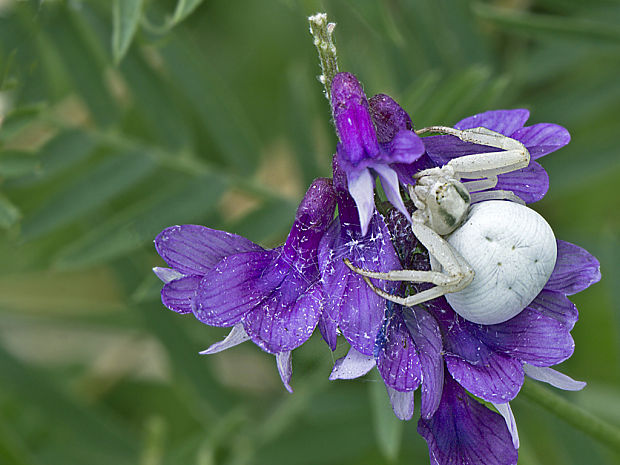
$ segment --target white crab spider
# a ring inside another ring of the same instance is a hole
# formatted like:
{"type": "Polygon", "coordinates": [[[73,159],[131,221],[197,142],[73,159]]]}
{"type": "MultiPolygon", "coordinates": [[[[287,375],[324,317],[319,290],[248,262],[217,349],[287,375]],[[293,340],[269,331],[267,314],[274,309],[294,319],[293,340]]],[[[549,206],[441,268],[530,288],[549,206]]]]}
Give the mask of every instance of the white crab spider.
{"type": "Polygon", "coordinates": [[[517,315],[537,296],[548,280],[555,265],[557,250],[554,234],[542,216],[525,206],[524,202],[511,191],[491,190],[498,183],[497,175],[521,169],[529,165],[530,155],[524,145],[516,140],[482,127],[464,130],[434,126],[415,131],[419,133],[434,132],[452,135],[464,141],[497,148],[503,151],[473,154],[453,159],[444,166],[418,172],[416,186],[409,186],[410,197],[417,209],[412,214],[412,231],[431,256],[431,271],[396,270],[385,273],[359,269],[344,259],[350,268],[364,277],[366,282],[376,293],[393,302],[410,307],[444,295],[454,310],[465,319],[482,324],[494,324],[503,322],[517,315]],[[369,278],[397,281],[433,283],[436,287],[405,297],[394,296],[373,285],[369,278]]]}

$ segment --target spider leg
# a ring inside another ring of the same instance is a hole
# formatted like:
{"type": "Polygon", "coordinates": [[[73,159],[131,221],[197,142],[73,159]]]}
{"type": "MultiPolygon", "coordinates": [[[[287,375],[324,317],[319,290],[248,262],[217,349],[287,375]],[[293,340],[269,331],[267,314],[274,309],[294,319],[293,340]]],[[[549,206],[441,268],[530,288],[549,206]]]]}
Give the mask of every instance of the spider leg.
{"type": "MultiPolygon", "coordinates": [[[[453,168],[457,178],[477,179],[493,177],[503,173],[511,172],[526,167],[530,160],[530,154],[526,147],[519,141],[482,127],[462,130],[441,126],[433,126],[417,130],[417,134],[428,132],[442,133],[454,136],[466,142],[498,148],[503,151],[467,155],[450,160],[446,166],[453,168]]],[[[416,177],[425,175],[426,170],[419,173],[416,177]]]]}
{"type": "Polygon", "coordinates": [[[448,292],[443,287],[437,286],[410,296],[405,297],[395,296],[373,285],[369,278],[364,277],[365,281],[372,289],[376,294],[390,301],[406,307],[411,307],[442,296],[448,292]]]}
{"type": "Polygon", "coordinates": [[[494,191],[475,192],[470,195],[471,200],[471,204],[483,201],[492,200],[507,200],[524,205],[527,205],[523,200],[511,191],[501,190],[492,190],[494,191]]]}
{"type": "Polygon", "coordinates": [[[432,271],[406,270],[394,270],[387,272],[375,272],[359,268],[352,264],[349,259],[345,258],[344,262],[351,270],[364,277],[392,281],[421,282],[426,282],[443,286],[451,284],[454,284],[455,278],[447,275],[440,272],[432,271]]]}
{"type": "Polygon", "coordinates": [[[444,271],[396,270],[385,273],[368,271],[357,268],[345,259],[347,266],[358,274],[362,275],[366,283],[377,294],[393,302],[410,307],[444,295],[448,293],[460,291],[470,284],[474,276],[473,270],[454,248],[438,234],[422,222],[419,217],[414,217],[411,230],[421,243],[437,261],[442,267],[444,271]],[[370,278],[382,279],[392,281],[425,282],[435,284],[435,287],[407,297],[394,296],[379,288],[372,283],[370,278]]]}

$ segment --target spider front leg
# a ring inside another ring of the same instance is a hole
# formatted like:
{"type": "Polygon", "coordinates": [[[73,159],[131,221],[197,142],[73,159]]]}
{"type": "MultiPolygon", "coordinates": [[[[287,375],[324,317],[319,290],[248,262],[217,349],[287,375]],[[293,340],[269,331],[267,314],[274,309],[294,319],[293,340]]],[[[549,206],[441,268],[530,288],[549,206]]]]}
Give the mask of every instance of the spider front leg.
{"type": "Polygon", "coordinates": [[[444,270],[440,271],[397,270],[386,273],[366,271],[353,266],[348,259],[344,261],[350,269],[363,276],[365,281],[375,293],[388,300],[409,307],[414,306],[452,292],[458,292],[470,284],[474,276],[474,272],[462,257],[438,234],[418,219],[414,217],[412,228],[414,234],[420,242],[441,265],[444,270]],[[433,288],[405,297],[394,296],[379,288],[371,282],[370,278],[382,279],[391,281],[424,282],[435,284],[433,288]]]}
{"type": "MultiPolygon", "coordinates": [[[[433,126],[415,131],[418,135],[428,132],[442,133],[454,136],[465,142],[498,148],[502,151],[467,155],[450,160],[446,165],[452,168],[457,178],[476,179],[491,178],[500,174],[511,172],[528,166],[530,159],[529,151],[521,142],[486,128],[481,127],[470,129],[462,130],[441,126],[433,126]]],[[[425,170],[415,176],[420,177],[426,174],[425,170]]]]}

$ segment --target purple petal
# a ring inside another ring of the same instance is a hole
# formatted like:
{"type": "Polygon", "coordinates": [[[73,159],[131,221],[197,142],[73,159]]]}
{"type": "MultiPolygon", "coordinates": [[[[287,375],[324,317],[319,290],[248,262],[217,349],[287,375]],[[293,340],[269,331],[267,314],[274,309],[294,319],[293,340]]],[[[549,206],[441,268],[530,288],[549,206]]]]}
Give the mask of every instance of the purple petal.
{"type": "Polygon", "coordinates": [[[559,389],[571,391],[578,391],[582,389],[586,386],[586,382],[577,381],[566,375],[553,369],[546,367],[538,367],[524,363],[524,371],[526,375],[533,379],[547,383],[559,389]]]}
{"type": "Polygon", "coordinates": [[[377,172],[380,178],[383,189],[389,202],[409,220],[411,221],[410,215],[403,202],[400,191],[400,185],[397,173],[387,165],[377,165],[373,165],[373,169],[377,172]]]}
{"type": "Polygon", "coordinates": [[[516,316],[503,323],[492,325],[473,325],[480,340],[497,351],[524,362],[537,366],[549,366],[562,362],[571,356],[574,350],[574,342],[569,332],[569,328],[559,321],[529,307],[516,316]]]}
{"type": "Polygon", "coordinates": [[[331,96],[331,102],[335,125],[344,150],[343,155],[347,161],[355,166],[363,160],[376,157],[379,153],[379,146],[370,114],[366,97],[358,80],[351,73],[339,73],[332,79],[331,96]]]}
{"type": "Polygon", "coordinates": [[[415,180],[413,176],[420,171],[437,166],[428,155],[429,154],[424,153],[415,162],[410,164],[398,163],[393,163],[389,166],[397,173],[400,183],[404,185],[411,185],[415,184],[415,180]]]}
{"type": "Polygon", "coordinates": [[[521,363],[509,356],[496,352],[490,347],[476,334],[476,330],[480,325],[475,325],[454,314],[447,313],[438,320],[444,336],[445,361],[449,372],[456,381],[473,394],[489,402],[504,403],[513,399],[517,394],[523,384],[524,376],[521,363]]]}
{"type": "Polygon", "coordinates": [[[547,290],[543,289],[539,295],[527,306],[541,314],[555,319],[571,330],[578,320],[578,311],[575,305],[562,293],[547,290]]]}
{"type": "Polygon", "coordinates": [[[293,393],[293,389],[290,385],[290,381],[292,376],[292,354],[290,350],[285,352],[281,352],[276,354],[276,362],[279,374],[284,385],[286,389],[289,393],[293,393]]]}
{"type": "MultiPolygon", "coordinates": [[[[197,291],[194,303],[194,313],[197,318],[204,323],[213,326],[231,326],[241,321],[242,317],[268,296],[272,287],[263,283],[263,274],[266,267],[272,263],[278,252],[270,251],[237,254],[227,257],[220,261],[213,271],[203,278],[197,291]]],[[[283,274],[281,280],[287,275],[283,274]]]]}
{"type": "Polygon", "coordinates": [[[508,190],[513,192],[528,204],[541,200],[549,189],[549,178],[547,173],[541,165],[532,160],[529,165],[525,168],[508,173],[502,174],[498,176],[498,182],[495,188],[497,190],[508,190]]]}
{"type": "Polygon", "coordinates": [[[175,280],[174,280],[164,285],[161,292],[162,303],[170,309],[178,313],[184,314],[192,312],[192,300],[202,279],[202,276],[188,276],[175,280]]]}
{"type": "Polygon", "coordinates": [[[337,328],[337,324],[336,320],[331,319],[324,311],[319,320],[318,324],[319,330],[323,339],[331,350],[335,351],[337,347],[337,339],[338,335],[337,328]]]}
{"type": "Polygon", "coordinates": [[[377,367],[387,387],[403,392],[414,391],[419,385],[422,378],[421,363],[413,341],[405,323],[400,315],[400,312],[395,312],[388,321],[383,340],[381,340],[376,358],[377,367]]]}
{"type": "Polygon", "coordinates": [[[503,417],[505,421],[512,438],[513,444],[516,450],[518,449],[520,444],[518,432],[514,415],[512,411],[509,403],[497,404],[495,402],[494,406],[503,417]]]}
{"type": "Polygon", "coordinates": [[[362,235],[366,235],[369,223],[375,210],[374,197],[374,187],[375,185],[373,177],[368,169],[363,169],[355,173],[351,172],[347,172],[347,176],[350,196],[355,200],[359,216],[360,224],[362,235]]]}
{"type": "Polygon", "coordinates": [[[441,400],[444,372],[442,340],[440,331],[436,321],[427,311],[419,307],[415,307],[408,310],[403,311],[403,317],[419,355],[422,375],[421,392],[421,414],[423,418],[430,418],[435,412],[441,400]]]}
{"type": "Polygon", "coordinates": [[[388,386],[386,386],[391,405],[395,414],[400,420],[407,421],[413,417],[414,409],[414,391],[403,392],[393,389],[388,386]]]}
{"type": "Polygon", "coordinates": [[[440,407],[431,419],[421,418],[418,423],[418,431],[428,443],[430,460],[431,465],[516,465],[518,455],[504,420],[500,415],[488,409],[473,399],[460,387],[447,376],[440,407]]]}
{"type": "Polygon", "coordinates": [[[401,163],[410,164],[415,162],[425,153],[425,147],[422,140],[418,135],[411,131],[401,130],[390,142],[385,144],[385,150],[382,155],[382,159],[388,163],[401,163]]]}
{"type": "Polygon", "coordinates": [[[497,148],[465,142],[454,136],[448,135],[439,135],[435,136],[430,136],[422,138],[426,151],[431,160],[438,166],[443,166],[453,159],[468,155],[479,153],[483,153],[497,151],[497,148]]]}
{"type": "Polygon", "coordinates": [[[351,347],[346,356],[337,360],[329,377],[330,380],[343,379],[354,379],[366,375],[375,365],[375,360],[373,356],[368,356],[361,353],[351,347]]]}
{"type": "Polygon", "coordinates": [[[383,94],[379,94],[372,97],[369,101],[370,111],[376,130],[377,138],[380,143],[386,143],[391,141],[399,131],[404,130],[410,131],[412,127],[411,119],[404,109],[388,95],[383,94]]]}
{"type": "Polygon", "coordinates": [[[182,225],[170,227],[162,231],[155,239],[155,246],[158,253],[172,268],[186,275],[204,275],[212,269],[220,260],[229,255],[244,252],[255,252],[263,250],[261,247],[240,236],[223,231],[215,230],[200,225],[182,225]]]}
{"type": "Polygon", "coordinates": [[[557,262],[549,280],[545,286],[545,289],[564,293],[570,295],[580,292],[601,279],[600,265],[597,259],[584,249],[568,242],[558,240],[557,262]]]}
{"type": "MultiPolygon", "coordinates": [[[[274,290],[272,294],[243,318],[244,328],[255,344],[267,352],[274,353],[289,351],[298,347],[309,338],[317,325],[321,314],[322,302],[324,298],[321,285],[317,283],[308,289],[294,302],[290,302],[289,297],[283,286],[274,290]]],[[[292,284],[297,287],[302,284],[292,284]]],[[[289,277],[287,281],[293,279],[289,277]]]]}
{"type": "MultiPolygon", "coordinates": [[[[372,355],[375,337],[383,319],[386,301],[374,293],[358,274],[352,271],[344,264],[343,259],[348,258],[354,265],[375,271],[386,272],[400,268],[400,263],[391,242],[389,232],[380,214],[375,213],[370,223],[368,234],[362,238],[355,225],[342,225],[337,220],[324,236],[319,248],[319,264],[323,286],[327,297],[324,310],[326,317],[337,321],[342,333],[352,346],[366,355],[372,355]]],[[[396,283],[373,280],[374,284],[388,291],[394,289],[396,283]]]]}
{"type": "Polygon", "coordinates": [[[164,267],[153,267],[153,271],[160,280],[165,283],[169,283],[171,281],[184,277],[185,275],[173,269],[164,267]]]}
{"type": "Polygon", "coordinates": [[[516,131],[524,126],[529,116],[529,111],[525,109],[516,109],[514,110],[499,110],[489,111],[479,114],[471,116],[460,121],[454,125],[455,128],[461,130],[479,127],[483,127],[502,134],[506,136],[510,136],[516,131]]]}
{"type": "Polygon", "coordinates": [[[511,134],[511,137],[523,143],[528,148],[530,155],[534,160],[559,149],[568,144],[571,139],[569,132],[561,126],[549,123],[540,123],[532,126],[520,128],[515,132],[511,134]]]}
{"type": "Polygon", "coordinates": [[[224,340],[215,343],[210,346],[205,350],[198,353],[205,355],[209,355],[221,352],[249,340],[249,337],[243,328],[242,324],[238,322],[231,330],[224,340]]]}

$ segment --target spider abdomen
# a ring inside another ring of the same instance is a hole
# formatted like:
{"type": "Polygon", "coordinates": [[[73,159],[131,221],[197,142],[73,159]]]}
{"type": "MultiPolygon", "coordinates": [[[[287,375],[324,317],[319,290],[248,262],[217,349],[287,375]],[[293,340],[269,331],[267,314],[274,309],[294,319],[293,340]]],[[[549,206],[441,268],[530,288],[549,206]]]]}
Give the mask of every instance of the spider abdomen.
{"type": "Polygon", "coordinates": [[[496,324],[506,321],[520,313],[540,292],[548,280],[554,268],[557,254],[557,245],[553,231],[541,215],[522,205],[508,201],[494,200],[473,205],[470,209],[467,220],[446,239],[462,256],[474,270],[475,276],[472,282],[462,291],[446,294],[446,298],[454,310],[465,319],[479,324],[496,324]]]}

